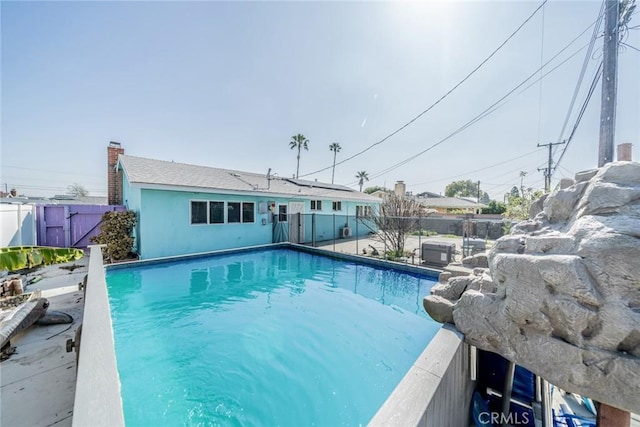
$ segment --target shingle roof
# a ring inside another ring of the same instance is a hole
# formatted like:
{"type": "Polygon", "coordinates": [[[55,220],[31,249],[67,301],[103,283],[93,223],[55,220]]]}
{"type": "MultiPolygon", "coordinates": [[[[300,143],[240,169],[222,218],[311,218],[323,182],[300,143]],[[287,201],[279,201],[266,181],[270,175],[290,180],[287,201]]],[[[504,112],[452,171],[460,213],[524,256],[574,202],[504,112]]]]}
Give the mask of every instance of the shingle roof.
{"type": "Polygon", "coordinates": [[[269,194],[298,197],[346,200],[369,202],[381,202],[379,199],[344,186],[311,181],[272,177],[267,180],[267,175],[263,174],[223,169],[143,158],[125,155],[119,155],[119,161],[125,172],[130,183],[142,185],[154,185],[198,188],[208,190],[219,190],[269,194]]]}

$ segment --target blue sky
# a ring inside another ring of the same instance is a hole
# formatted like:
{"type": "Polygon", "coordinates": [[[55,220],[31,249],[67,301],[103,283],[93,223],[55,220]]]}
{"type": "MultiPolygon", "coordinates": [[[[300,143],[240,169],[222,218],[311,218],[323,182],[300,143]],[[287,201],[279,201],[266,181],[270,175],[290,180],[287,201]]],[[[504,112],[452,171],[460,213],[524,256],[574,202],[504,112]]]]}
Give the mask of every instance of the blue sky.
{"type": "MultiPolygon", "coordinates": [[[[295,174],[296,153],[287,146],[293,134],[302,133],[309,139],[309,151],[301,153],[300,175],[331,166],[333,157],[328,145],[337,141],[342,147],[338,161],[359,152],[404,125],[450,89],[483,60],[536,9],[541,2],[476,1],[399,3],[391,2],[1,2],[2,70],[1,184],[28,195],[63,194],[69,184],[80,183],[94,195],[106,195],[106,147],[110,141],[120,141],[129,155],[264,173],[270,168],[280,176],[295,174]]],[[[466,130],[401,167],[382,174],[389,167],[420,152],[456,130],[525,79],[597,19],[600,1],[551,1],[483,67],[441,103],[398,134],[361,155],[336,167],[335,182],[356,187],[355,172],[365,170],[372,178],[366,185],[392,186],[396,180],[405,180],[409,191],[443,192],[446,184],[457,179],[481,180],[481,187],[497,200],[520,180],[520,170],[528,172],[524,182],[528,187],[543,188],[544,178],[537,168],[546,166],[547,152],[535,144],[558,141],[585,54],[585,49],[523,93],[516,92],[504,106],[466,130]]],[[[619,91],[616,142],[632,142],[634,159],[640,158],[640,52],[627,47],[619,54],[619,91]]],[[[597,166],[600,93],[599,85],[581,124],[553,180],[597,166]]],[[[602,53],[602,40],[598,38],[575,109],[581,105],[602,53]]],[[[591,28],[544,72],[589,43],[591,28]]],[[[630,30],[625,43],[640,49],[640,30],[630,30]]],[[[331,169],[305,177],[331,181],[331,169]]],[[[635,13],[629,26],[640,25],[640,14],[635,13]]]]}

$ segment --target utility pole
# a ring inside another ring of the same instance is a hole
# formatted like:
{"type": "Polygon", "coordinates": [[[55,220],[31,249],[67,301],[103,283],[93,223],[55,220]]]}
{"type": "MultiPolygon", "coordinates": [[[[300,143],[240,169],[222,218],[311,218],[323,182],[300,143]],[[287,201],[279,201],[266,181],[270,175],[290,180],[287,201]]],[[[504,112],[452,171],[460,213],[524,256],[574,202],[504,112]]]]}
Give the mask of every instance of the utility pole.
{"type": "Polygon", "coordinates": [[[551,190],[551,181],[553,160],[552,155],[552,147],[556,145],[562,145],[566,143],[566,139],[562,141],[557,143],[537,144],[538,147],[543,147],[548,146],[548,163],[547,168],[542,169],[538,168],[538,171],[543,170],[545,178],[545,193],[549,193],[551,190]]]}
{"type": "Polygon", "coordinates": [[[480,203],[481,192],[480,191],[480,180],[478,180],[477,185],[477,203],[480,203]]]}
{"type": "Polygon", "coordinates": [[[600,128],[598,158],[598,166],[601,167],[605,164],[613,160],[615,129],[616,103],[617,79],[618,48],[619,40],[619,0],[606,0],[605,7],[605,25],[603,55],[603,73],[601,103],[600,128]]]}

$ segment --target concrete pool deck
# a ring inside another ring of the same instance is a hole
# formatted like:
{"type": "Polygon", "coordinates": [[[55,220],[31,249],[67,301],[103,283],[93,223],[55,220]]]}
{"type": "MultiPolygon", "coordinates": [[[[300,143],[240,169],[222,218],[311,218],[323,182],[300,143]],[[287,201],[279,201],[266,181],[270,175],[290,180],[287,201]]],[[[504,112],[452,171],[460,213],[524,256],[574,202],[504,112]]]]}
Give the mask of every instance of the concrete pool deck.
{"type": "Polygon", "coordinates": [[[26,329],[10,340],[12,345],[17,350],[8,359],[0,363],[0,425],[20,427],[49,426],[71,426],[76,385],[76,363],[75,352],[66,353],[66,340],[74,338],[76,329],[83,318],[84,295],[78,288],[88,270],[88,256],[70,263],[47,266],[30,273],[29,277],[40,276],[41,280],[27,287],[24,292],[31,292],[37,289],[42,290],[42,297],[49,299],[49,310],[65,312],[73,317],[73,323],[43,326],[34,325],[26,329]],[[60,268],[74,264],[80,267],[71,271],[60,268]]]}

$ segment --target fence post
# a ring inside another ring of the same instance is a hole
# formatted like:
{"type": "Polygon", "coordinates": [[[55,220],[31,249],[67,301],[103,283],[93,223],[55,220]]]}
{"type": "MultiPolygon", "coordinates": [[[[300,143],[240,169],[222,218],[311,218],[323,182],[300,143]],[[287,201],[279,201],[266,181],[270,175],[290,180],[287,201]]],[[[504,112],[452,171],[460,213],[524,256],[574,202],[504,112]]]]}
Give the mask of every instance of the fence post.
{"type": "Polygon", "coordinates": [[[316,247],[316,212],[312,213],[312,237],[311,235],[312,243],[312,247],[316,247]]]}
{"type": "MultiPolygon", "coordinates": [[[[387,261],[387,241],[385,235],[383,239],[384,246],[383,255],[383,260],[387,261]]],[[[387,229],[388,225],[386,215],[385,217],[383,213],[382,220],[383,225],[384,223],[385,230],[387,229]]]]}
{"type": "Polygon", "coordinates": [[[421,245],[422,225],[422,220],[420,212],[418,218],[419,223],[418,232],[419,232],[418,236],[419,238],[418,249],[419,263],[421,263],[421,245]]]}
{"type": "Polygon", "coordinates": [[[358,239],[359,239],[358,232],[358,222],[359,218],[358,214],[358,210],[356,208],[355,223],[356,245],[356,249],[355,254],[357,255],[359,254],[358,239]]]}
{"type": "Polygon", "coordinates": [[[335,213],[333,213],[333,249],[334,253],[336,249],[337,248],[335,248],[336,232],[336,226],[335,213]]]}
{"type": "Polygon", "coordinates": [[[65,248],[70,248],[71,246],[71,219],[69,206],[65,206],[64,209],[64,226],[63,224],[65,248]]]}

